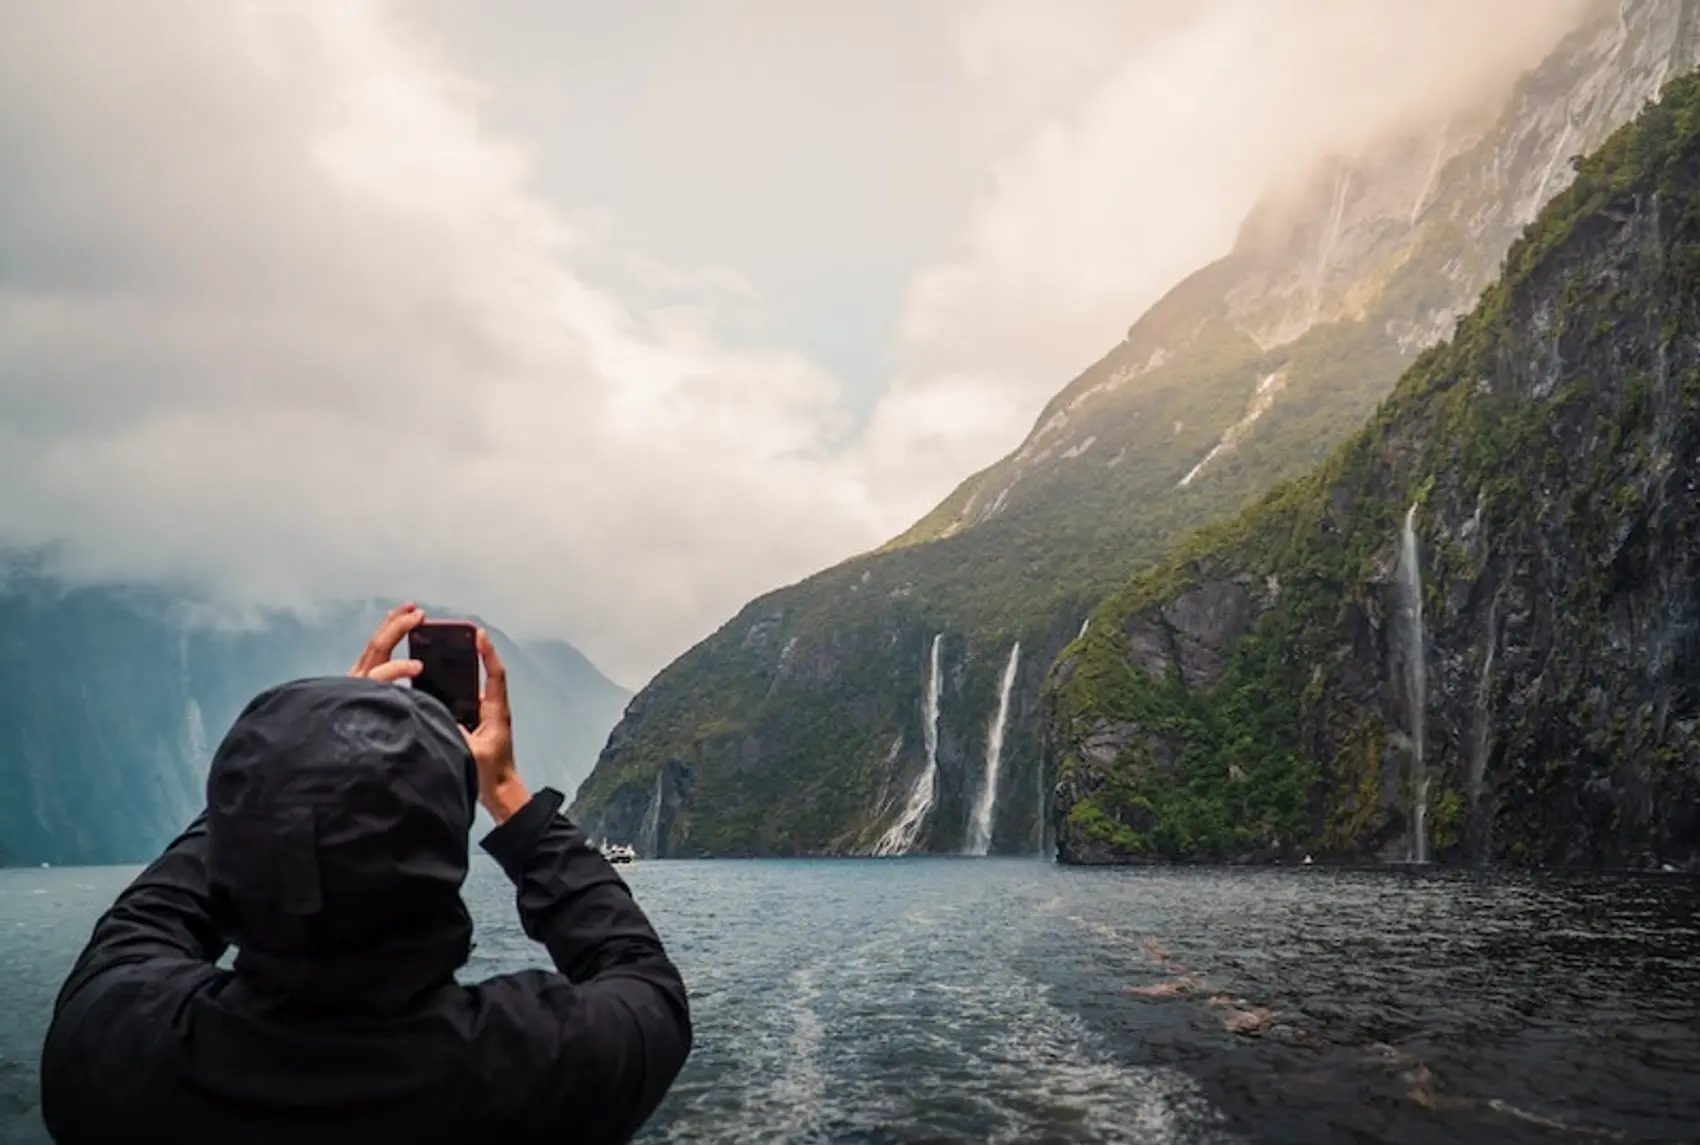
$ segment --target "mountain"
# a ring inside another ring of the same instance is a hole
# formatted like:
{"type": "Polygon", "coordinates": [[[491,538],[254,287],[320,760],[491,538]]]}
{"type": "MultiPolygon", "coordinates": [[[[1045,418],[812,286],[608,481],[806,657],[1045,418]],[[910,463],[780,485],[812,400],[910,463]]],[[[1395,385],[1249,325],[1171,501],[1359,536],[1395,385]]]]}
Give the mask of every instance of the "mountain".
{"type": "MultiPolygon", "coordinates": [[[[204,771],[218,740],[246,702],[265,687],[294,677],[344,673],[387,605],[377,602],[335,604],[306,617],[283,613],[256,616],[237,628],[215,619],[191,596],[131,586],[66,588],[22,562],[0,572],[0,782],[9,795],[0,802],[0,863],[82,864],[143,861],[157,851],[202,804],[204,771]]],[[[584,776],[629,696],[568,645],[557,642],[516,642],[492,627],[491,636],[508,666],[521,768],[534,785],[548,783],[570,792],[584,776]]]]}
{"type": "Polygon", "coordinates": [[[1517,232],[1574,176],[1570,160],[1628,120],[1669,75],[1693,66],[1700,37],[1700,0],[1602,5],[1496,108],[1406,132],[1362,153],[1327,161],[1308,180],[1269,196],[1247,219],[1232,253],[1181,282],[1131,328],[1124,340],[1055,397],[1016,452],[971,478],[913,528],[883,548],[758,599],[660,674],[633,702],[579,793],[573,812],[608,836],[650,840],[649,853],[685,855],[979,850],[977,810],[990,802],[990,851],[1035,851],[1044,822],[1040,686],[1092,607],[1199,525],[1231,516],[1262,492],[1317,465],[1365,421],[1420,351],[1446,334],[1492,279],[1517,232]],[[983,800],[992,740],[1001,742],[997,787],[983,800]],[[1016,661],[1008,695],[1000,688],[1013,654],[1016,661]]]}
{"type": "Polygon", "coordinates": [[[1085,636],[1059,661],[1048,696],[1061,859],[1078,862],[1297,855],[1659,867],[1700,863],[1700,357],[1700,74],[1688,74],[1580,165],[1580,175],[1510,250],[1503,274],[1449,341],[1422,355],[1369,425],[1315,472],[1280,489],[1234,521],[1211,529],[1102,604],[1085,636]]]}

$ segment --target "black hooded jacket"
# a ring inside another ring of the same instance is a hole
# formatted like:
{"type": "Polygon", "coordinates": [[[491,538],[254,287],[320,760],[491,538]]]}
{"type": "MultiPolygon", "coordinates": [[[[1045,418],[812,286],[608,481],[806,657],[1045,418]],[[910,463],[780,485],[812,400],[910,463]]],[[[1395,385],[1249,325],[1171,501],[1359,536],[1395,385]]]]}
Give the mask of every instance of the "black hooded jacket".
{"type": "Polygon", "coordinates": [[[471,950],[472,923],[460,896],[476,799],[476,769],[463,739],[444,706],[412,689],[357,678],[300,680],[262,693],[245,709],[217,750],[209,773],[206,809],[121,895],[99,922],[58,996],[41,1064],[42,1116],[59,1145],[122,1142],[222,1143],[343,1142],[621,1142],[629,1139],[656,1108],[690,1051],[691,1022],[682,980],[618,873],[559,811],[562,795],[546,788],[481,842],[514,882],[523,931],[545,946],[557,972],[526,970],[463,988],[454,978],[471,950]],[[230,944],[238,949],[231,971],[215,965],[230,944]]]}

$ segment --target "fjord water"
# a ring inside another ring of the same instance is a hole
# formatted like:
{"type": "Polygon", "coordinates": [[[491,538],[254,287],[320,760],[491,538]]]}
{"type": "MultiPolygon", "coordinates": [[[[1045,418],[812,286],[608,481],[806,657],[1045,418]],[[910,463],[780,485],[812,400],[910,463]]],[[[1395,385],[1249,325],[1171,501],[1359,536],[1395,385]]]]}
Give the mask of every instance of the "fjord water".
{"type": "MultiPolygon", "coordinates": [[[[642,1141],[653,1143],[1035,1143],[1689,1141],[1700,1131],[1700,884],[1687,877],[1528,877],[1411,869],[1065,869],[1032,860],[910,859],[787,862],[640,862],[626,874],[683,967],[694,997],[696,1052],[642,1141]]],[[[0,870],[0,1142],[45,1141],[34,1106],[36,1051],[54,988],[94,918],[135,869],[0,870]]],[[[469,978],[538,963],[540,951],[520,934],[501,873],[481,859],[467,889],[479,930],[469,978]]]]}

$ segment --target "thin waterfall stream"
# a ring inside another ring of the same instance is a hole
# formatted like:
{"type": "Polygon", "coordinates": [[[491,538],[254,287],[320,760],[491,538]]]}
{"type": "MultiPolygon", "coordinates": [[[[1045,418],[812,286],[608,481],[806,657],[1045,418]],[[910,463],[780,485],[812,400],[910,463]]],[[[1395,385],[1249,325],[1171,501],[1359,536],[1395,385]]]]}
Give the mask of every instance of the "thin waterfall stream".
{"type": "Polygon", "coordinates": [[[938,726],[942,684],[940,661],[942,634],[935,634],[931,644],[929,677],[924,704],[925,765],[898,820],[886,831],[874,848],[874,854],[883,856],[906,854],[913,846],[936,798],[939,735],[938,726]]]}
{"type": "Polygon", "coordinates": [[[1426,828],[1428,789],[1425,756],[1426,692],[1426,660],[1420,559],[1415,527],[1418,505],[1413,502],[1404,518],[1399,555],[1399,583],[1404,604],[1405,636],[1404,675],[1413,754],[1413,832],[1411,860],[1417,863],[1427,863],[1427,833],[1426,828]]]}
{"type": "Polygon", "coordinates": [[[983,856],[989,853],[994,822],[1001,761],[1011,695],[1019,664],[1020,644],[1018,640],[1012,646],[1001,680],[997,708],[989,729],[984,775],[981,790],[972,810],[967,851],[973,855],[983,856]]]}

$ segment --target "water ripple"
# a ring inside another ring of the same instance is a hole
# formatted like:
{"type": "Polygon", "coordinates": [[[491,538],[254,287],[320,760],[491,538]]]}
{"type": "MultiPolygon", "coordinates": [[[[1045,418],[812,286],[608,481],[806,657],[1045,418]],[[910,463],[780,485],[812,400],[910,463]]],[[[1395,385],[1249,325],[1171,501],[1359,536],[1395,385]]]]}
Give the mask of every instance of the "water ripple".
{"type": "MultiPolygon", "coordinates": [[[[1031,861],[907,860],[884,861],[639,863],[626,874],[688,977],[698,1040],[690,1063],[640,1142],[715,1145],[819,1145],[1331,1143],[1700,1142],[1700,885],[1691,879],[1490,877],[1433,871],[1209,870],[1070,871],[1031,861]]],[[[96,915],[131,871],[0,871],[0,1139],[42,1141],[34,1107],[34,1057],[53,990],[96,915]]],[[[481,861],[466,889],[479,932],[467,978],[544,963],[543,952],[522,935],[501,872],[481,861]]]]}

